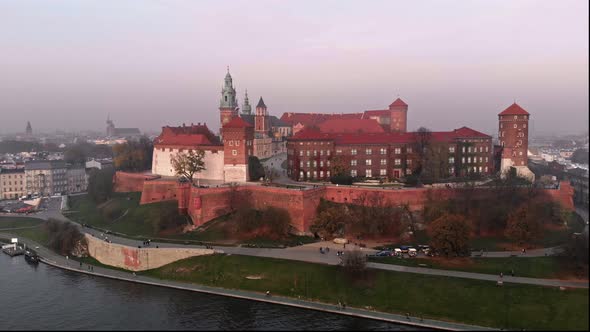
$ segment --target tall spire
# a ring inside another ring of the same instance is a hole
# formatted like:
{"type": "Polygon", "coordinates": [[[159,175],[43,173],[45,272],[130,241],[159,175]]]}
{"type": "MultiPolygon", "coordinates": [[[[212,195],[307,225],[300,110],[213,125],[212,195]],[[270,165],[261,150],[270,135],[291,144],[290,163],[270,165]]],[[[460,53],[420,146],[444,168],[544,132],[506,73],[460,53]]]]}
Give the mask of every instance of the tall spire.
{"type": "Polygon", "coordinates": [[[245,94],[244,103],[242,107],[242,114],[249,115],[251,114],[251,104],[250,106],[247,90],[246,88],[245,94]]]}
{"type": "Polygon", "coordinates": [[[236,93],[231,75],[229,72],[229,65],[226,70],[228,70],[224,80],[224,85],[221,92],[222,94],[220,102],[220,108],[229,108],[234,109],[238,107],[238,105],[236,97],[236,93]]]}
{"type": "Polygon", "coordinates": [[[261,96],[259,100],[259,101],[256,107],[259,108],[267,108],[261,96]]]}

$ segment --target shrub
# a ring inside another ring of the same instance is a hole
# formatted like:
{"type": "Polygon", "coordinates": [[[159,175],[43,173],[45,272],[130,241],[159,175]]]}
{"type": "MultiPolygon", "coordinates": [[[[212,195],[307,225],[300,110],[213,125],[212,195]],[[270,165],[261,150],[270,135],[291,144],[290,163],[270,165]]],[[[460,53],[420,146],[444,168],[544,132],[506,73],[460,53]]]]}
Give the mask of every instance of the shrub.
{"type": "Polygon", "coordinates": [[[75,248],[81,243],[85,248],[87,244],[83,234],[79,230],[75,224],[68,222],[63,222],[53,219],[49,219],[45,226],[49,238],[48,246],[57,252],[63,255],[71,255],[75,248]]]}
{"type": "Polygon", "coordinates": [[[366,270],[366,266],[367,260],[366,256],[360,250],[356,249],[351,251],[346,252],[343,256],[343,266],[345,271],[349,274],[353,276],[357,276],[361,274],[366,270]]]}

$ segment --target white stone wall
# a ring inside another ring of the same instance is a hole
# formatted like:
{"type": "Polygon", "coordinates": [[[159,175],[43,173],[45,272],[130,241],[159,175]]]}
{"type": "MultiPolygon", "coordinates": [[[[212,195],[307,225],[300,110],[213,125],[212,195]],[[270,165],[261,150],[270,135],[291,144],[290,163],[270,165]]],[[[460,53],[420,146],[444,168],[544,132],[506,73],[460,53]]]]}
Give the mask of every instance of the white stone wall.
{"type": "Polygon", "coordinates": [[[244,182],[248,181],[248,166],[246,165],[225,165],[224,168],[225,182],[244,182]]]}
{"type": "MultiPolygon", "coordinates": [[[[224,180],[224,153],[222,149],[216,152],[206,150],[204,161],[206,169],[198,175],[200,179],[220,180],[224,180]]],[[[154,147],[152,166],[152,173],[157,175],[166,176],[176,176],[170,160],[172,155],[178,154],[178,149],[174,148],[171,152],[169,148],[164,148],[164,152],[160,147],[154,147]]]]}

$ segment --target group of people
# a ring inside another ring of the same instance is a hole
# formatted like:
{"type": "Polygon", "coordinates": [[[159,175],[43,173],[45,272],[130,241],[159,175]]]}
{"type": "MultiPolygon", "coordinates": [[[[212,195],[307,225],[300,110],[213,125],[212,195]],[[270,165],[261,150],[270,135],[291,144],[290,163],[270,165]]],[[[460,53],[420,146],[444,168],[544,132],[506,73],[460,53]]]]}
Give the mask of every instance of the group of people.
{"type": "Polygon", "coordinates": [[[149,240],[143,241],[143,245],[146,246],[150,246],[151,240],[152,239],[147,239],[149,240]]]}
{"type": "Polygon", "coordinates": [[[329,247],[323,248],[324,247],[320,247],[319,250],[321,254],[328,253],[329,253],[330,250],[329,247]]]}

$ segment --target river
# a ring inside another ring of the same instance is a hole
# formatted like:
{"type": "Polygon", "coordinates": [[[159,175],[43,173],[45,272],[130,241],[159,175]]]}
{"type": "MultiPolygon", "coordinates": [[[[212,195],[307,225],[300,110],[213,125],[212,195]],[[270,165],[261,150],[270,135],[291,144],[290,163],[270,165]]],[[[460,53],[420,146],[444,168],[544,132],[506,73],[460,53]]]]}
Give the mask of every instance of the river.
{"type": "Polygon", "coordinates": [[[413,327],[277,305],[225,297],[124,282],[61,270],[41,263],[36,267],[28,264],[22,256],[12,258],[0,252],[0,330],[207,330],[383,330],[406,331],[419,330],[413,327]]]}

